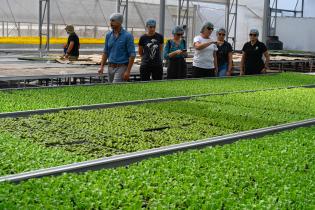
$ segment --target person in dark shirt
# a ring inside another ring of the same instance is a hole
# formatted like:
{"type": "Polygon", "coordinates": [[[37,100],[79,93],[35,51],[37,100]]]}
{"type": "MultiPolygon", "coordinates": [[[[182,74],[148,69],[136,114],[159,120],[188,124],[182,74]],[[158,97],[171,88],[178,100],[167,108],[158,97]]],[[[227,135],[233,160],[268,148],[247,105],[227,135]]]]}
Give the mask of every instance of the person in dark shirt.
{"type": "Polygon", "coordinates": [[[259,35],[259,31],[256,29],[252,29],[249,34],[250,38],[250,42],[245,43],[242,50],[243,52],[241,62],[240,75],[249,75],[265,73],[269,69],[269,65],[270,57],[267,48],[264,43],[260,42],[258,39],[259,35]],[[263,60],[263,54],[265,57],[265,63],[263,60]]]}
{"type": "Polygon", "coordinates": [[[142,81],[149,81],[152,74],[152,79],[155,80],[162,80],[163,76],[162,55],[164,39],[163,35],[156,33],[156,22],[154,19],[150,19],[146,21],[146,25],[147,33],[141,36],[139,42],[139,53],[141,57],[140,76],[142,81]]]}
{"type": "Polygon", "coordinates": [[[67,25],[65,29],[66,31],[69,35],[67,43],[65,47],[64,46],[64,51],[65,55],[64,58],[71,60],[77,60],[79,56],[79,52],[80,46],[79,38],[75,32],[74,29],[73,25],[67,25]]]}
{"type": "Polygon", "coordinates": [[[232,60],[232,52],[233,50],[231,44],[226,41],[225,40],[226,31],[224,28],[220,28],[217,32],[217,45],[218,51],[215,53],[217,53],[218,71],[218,75],[219,77],[230,76],[232,75],[232,69],[233,65],[232,60]]]}

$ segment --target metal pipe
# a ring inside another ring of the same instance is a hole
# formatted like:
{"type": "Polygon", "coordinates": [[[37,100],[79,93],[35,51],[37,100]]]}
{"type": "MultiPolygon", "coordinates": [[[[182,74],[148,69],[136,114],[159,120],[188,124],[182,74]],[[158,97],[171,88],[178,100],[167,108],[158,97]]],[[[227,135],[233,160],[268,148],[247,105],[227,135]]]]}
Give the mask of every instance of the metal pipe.
{"type": "Polygon", "coordinates": [[[267,41],[267,38],[270,34],[270,27],[271,19],[270,14],[271,16],[270,11],[270,0],[265,0],[264,3],[264,11],[263,28],[263,32],[262,41],[265,42],[267,41]]]}
{"type": "Polygon", "coordinates": [[[276,7],[275,20],[274,24],[275,24],[273,32],[273,34],[271,35],[276,36],[277,24],[278,9],[278,0],[276,0],[276,7]]]}
{"type": "Polygon", "coordinates": [[[116,12],[119,13],[120,13],[121,1],[122,0],[116,0],[116,12]]]}
{"type": "Polygon", "coordinates": [[[237,16],[238,12],[238,0],[236,0],[235,11],[235,20],[233,21],[235,21],[234,25],[235,23],[234,32],[234,37],[233,41],[234,45],[233,43],[234,47],[234,50],[236,50],[237,33],[237,18],[238,14],[237,16]]]}
{"type": "Polygon", "coordinates": [[[180,25],[181,23],[181,8],[182,10],[181,0],[178,0],[177,15],[177,25],[180,25]]]}
{"type": "Polygon", "coordinates": [[[125,11],[124,9],[125,15],[124,13],[125,17],[124,19],[126,20],[124,20],[125,30],[128,30],[128,10],[129,0],[125,0],[126,4],[125,5],[125,11]]]}
{"type": "Polygon", "coordinates": [[[47,6],[47,41],[46,45],[47,53],[49,52],[50,48],[50,0],[46,0],[47,6]]]}
{"type": "Polygon", "coordinates": [[[229,27],[229,21],[230,9],[229,11],[230,5],[230,1],[232,0],[228,0],[227,5],[225,5],[226,19],[225,25],[226,31],[227,33],[225,38],[227,42],[228,40],[229,42],[229,36],[230,32],[229,27]]]}
{"type": "Polygon", "coordinates": [[[5,25],[3,20],[2,22],[2,37],[6,36],[5,35],[5,25]]]}
{"type": "MultiPolygon", "coordinates": [[[[186,8],[187,6],[186,12],[186,16],[187,14],[186,19],[186,33],[185,31],[186,37],[186,41],[187,45],[189,45],[190,41],[189,43],[189,27],[190,29],[189,24],[189,6],[190,0],[186,0],[186,8]]],[[[188,49],[189,46],[187,46],[188,49]]]]}
{"type": "Polygon", "coordinates": [[[40,56],[41,58],[42,43],[42,0],[39,0],[39,31],[38,29],[39,33],[39,50],[40,56]]]}
{"type": "Polygon", "coordinates": [[[302,3],[301,14],[302,19],[304,16],[304,10],[305,2],[306,1],[302,0],[302,3]]]}
{"type": "MultiPolygon", "coordinates": [[[[192,5],[195,6],[193,8],[193,12],[192,27],[192,31],[191,29],[192,35],[192,42],[193,42],[194,37],[195,35],[196,25],[196,21],[197,13],[196,15],[197,11],[197,5],[192,5]]],[[[192,44],[194,43],[192,43],[190,43],[192,44]]]]}
{"type": "Polygon", "coordinates": [[[18,37],[22,36],[21,35],[21,31],[20,22],[17,23],[17,27],[18,37]]]}
{"type": "Polygon", "coordinates": [[[165,30],[165,0],[160,0],[160,10],[159,25],[159,33],[164,36],[165,30]]]}

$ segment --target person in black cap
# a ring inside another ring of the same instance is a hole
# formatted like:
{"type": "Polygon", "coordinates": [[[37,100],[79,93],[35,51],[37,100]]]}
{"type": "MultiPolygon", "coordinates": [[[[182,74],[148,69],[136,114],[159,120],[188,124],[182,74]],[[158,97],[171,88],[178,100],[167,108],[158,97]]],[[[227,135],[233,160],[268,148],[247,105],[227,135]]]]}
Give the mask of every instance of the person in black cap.
{"type": "Polygon", "coordinates": [[[79,38],[75,32],[74,30],[74,26],[72,25],[67,25],[65,29],[67,33],[69,35],[67,43],[64,47],[64,54],[65,52],[64,58],[66,59],[73,60],[77,60],[79,56],[79,52],[80,46],[79,38]]]}
{"type": "Polygon", "coordinates": [[[149,81],[152,74],[152,79],[155,80],[162,80],[163,76],[163,71],[162,60],[161,55],[163,51],[163,47],[164,39],[163,35],[156,33],[156,21],[153,19],[149,19],[146,21],[146,25],[147,33],[141,36],[139,42],[139,53],[141,57],[140,76],[142,81],[149,81]]]}
{"type": "Polygon", "coordinates": [[[258,40],[259,35],[259,31],[256,29],[252,29],[250,32],[249,37],[250,35],[250,41],[246,43],[243,47],[242,51],[243,51],[240,68],[240,75],[250,75],[257,74],[266,73],[269,68],[269,64],[270,58],[266,45],[258,40]],[[265,57],[265,63],[263,60],[263,54],[265,57]]]}

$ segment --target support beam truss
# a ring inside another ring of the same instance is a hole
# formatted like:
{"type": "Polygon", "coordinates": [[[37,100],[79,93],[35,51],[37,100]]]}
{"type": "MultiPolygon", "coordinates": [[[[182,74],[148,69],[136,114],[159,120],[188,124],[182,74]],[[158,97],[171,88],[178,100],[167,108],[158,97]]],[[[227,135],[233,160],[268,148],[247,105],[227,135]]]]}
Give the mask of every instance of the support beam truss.
{"type": "Polygon", "coordinates": [[[233,48],[235,51],[236,46],[237,30],[236,32],[237,26],[237,22],[238,4],[238,0],[229,0],[226,11],[227,11],[226,17],[227,16],[226,21],[227,19],[226,24],[227,34],[226,38],[228,42],[232,43],[233,48]]]}
{"type": "Polygon", "coordinates": [[[39,0],[39,40],[40,38],[39,49],[40,56],[41,58],[43,54],[47,54],[49,52],[50,30],[50,0],[39,0]],[[45,18],[47,27],[46,29],[46,33],[43,32],[43,26],[45,22],[45,18]],[[46,42],[43,46],[43,37],[46,37],[46,42]]]}
{"type": "MultiPolygon", "coordinates": [[[[182,25],[185,31],[184,39],[185,39],[187,44],[189,44],[188,36],[189,32],[189,8],[190,0],[178,0],[177,17],[177,25],[182,25]]],[[[193,27],[192,25],[191,29],[193,27]]]]}
{"type": "Polygon", "coordinates": [[[124,15],[124,26],[125,30],[128,30],[128,6],[129,0],[117,0],[116,5],[116,12],[121,13],[124,15]]]}
{"type": "Polygon", "coordinates": [[[274,36],[276,35],[277,23],[277,17],[285,16],[300,17],[304,17],[304,0],[296,0],[295,8],[291,10],[289,9],[279,9],[278,6],[278,0],[273,0],[270,4],[268,22],[268,31],[267,35],[270,36],[274,36]]]}

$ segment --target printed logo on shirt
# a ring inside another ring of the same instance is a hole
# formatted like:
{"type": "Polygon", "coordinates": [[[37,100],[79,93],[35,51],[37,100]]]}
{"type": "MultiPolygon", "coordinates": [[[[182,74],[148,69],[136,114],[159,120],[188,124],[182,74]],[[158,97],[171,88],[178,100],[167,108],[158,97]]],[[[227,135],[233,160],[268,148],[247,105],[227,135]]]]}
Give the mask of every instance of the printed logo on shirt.
{"type": "Polygon", "coordinates": [[[154,59],[157,52],[158,52],[159,48],[158,40],[154,39],[152,39],[150,44],[149,42],[146,46],[148,47],[149,51],[149,55],[152,60],[154,59]]]}
{"type": "Polygon", "coordinates": [[[255,50],[259,50],[259,48],[260,47],[256,46],[255,50]]]}

